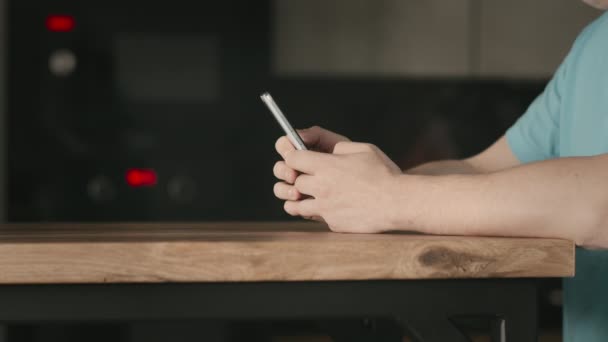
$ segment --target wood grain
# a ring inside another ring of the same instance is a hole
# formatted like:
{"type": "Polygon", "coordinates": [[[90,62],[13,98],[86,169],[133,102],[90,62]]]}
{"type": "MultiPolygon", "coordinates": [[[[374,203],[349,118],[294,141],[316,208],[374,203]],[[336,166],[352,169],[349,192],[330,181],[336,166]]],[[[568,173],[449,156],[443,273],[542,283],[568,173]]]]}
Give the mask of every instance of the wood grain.
{"type": "Polygon", "coordinates": [[[242,223],[238,223],[152,224],[21,224],[0,226],[0,284],[113,283],[214,282],[293,281],[314,281],[392,279],[496,278],[533,277],[565,277],[574,275],[574,244],[570,241],[551,239],[431,236],[399,233],[370,235],[338,234],[329,232],[325,226],[307,223],[242,223]]]}

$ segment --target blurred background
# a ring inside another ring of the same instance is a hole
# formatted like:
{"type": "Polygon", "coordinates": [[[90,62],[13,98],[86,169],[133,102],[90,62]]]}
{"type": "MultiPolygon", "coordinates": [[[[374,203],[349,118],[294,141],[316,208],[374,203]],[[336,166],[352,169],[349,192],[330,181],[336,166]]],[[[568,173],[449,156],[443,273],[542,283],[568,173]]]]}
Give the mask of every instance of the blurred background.
{"type": "MultiPolygon", "coordinates": [[[[376,144],[404,169],[434,159],[467,157],[484,149],[513,124],[542,89],[567,52],[578,32],[601,13],[575,0],[274,0],[172,1],[116,0],[94,1],[58,0],[0,0],[0,107],[0,185],[0,217],[5,221],[190,221],[213,220],[287,220],[281,205],[272,195],[272,167],[277,158],[273,143],[282,132],[260,100],[258,94],[269,90],[296,128],[320,125],[358,140],[376,144]]],[[[550,330],[559,330],[559,282],[547,282],[541,306],[541,323],[550,330]]]]}

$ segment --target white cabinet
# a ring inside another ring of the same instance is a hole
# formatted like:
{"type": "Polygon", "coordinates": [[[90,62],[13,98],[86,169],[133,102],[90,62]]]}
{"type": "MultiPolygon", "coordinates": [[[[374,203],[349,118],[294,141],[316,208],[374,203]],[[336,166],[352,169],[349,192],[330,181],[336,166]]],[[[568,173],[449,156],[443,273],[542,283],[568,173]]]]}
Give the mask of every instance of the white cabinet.
{"type": "Polygon", "coordinates": [[[579,32],[601,12],[577,0],[480,0],[481,7],[479,73],[482,77],[539,78],[549,77],[553,73],[567,53],[579,32]]]}
{"type": "Polygon", "coordinates": [[[464,76],[470,73],[468,52],[469,40],[469,0],[452,0],[448,1],[430,0],[277,0],[275,4],[275,71],[279,74],[325,74],[384,75],[439,75],[464,76]]]}

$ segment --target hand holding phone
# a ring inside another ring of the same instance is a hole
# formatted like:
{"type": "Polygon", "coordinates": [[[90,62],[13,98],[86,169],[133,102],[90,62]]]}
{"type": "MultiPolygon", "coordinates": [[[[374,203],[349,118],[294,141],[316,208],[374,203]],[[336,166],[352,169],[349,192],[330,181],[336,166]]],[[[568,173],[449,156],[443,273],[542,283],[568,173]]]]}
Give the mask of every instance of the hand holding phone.
{"type": "Polygon", "coordinates": [[[267,92],[261,95],[262,102],[264,102],[286,134],[287,137],[293,145],[297,150],[307,150],[306,146],[302,139],[289,122],[284,115],[270,94],[267,92]]]}

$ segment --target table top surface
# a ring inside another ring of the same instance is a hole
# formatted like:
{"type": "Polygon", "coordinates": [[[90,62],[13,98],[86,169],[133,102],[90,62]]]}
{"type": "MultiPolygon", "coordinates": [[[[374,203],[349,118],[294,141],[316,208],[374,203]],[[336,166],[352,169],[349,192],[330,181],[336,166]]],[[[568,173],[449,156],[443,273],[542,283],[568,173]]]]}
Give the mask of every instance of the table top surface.
{"type": "Polygon", "coordinates": [[[100,224],[58,223],[16,224],[0,225],[0,284],[132,283],[305,281],[426,279],[556,277],[567,277],[574,275],[574,244],[570,241],[554,239],[435,236],[399,233],[365,235],[332,233],[324,225],[302,222],[246,223],[224,222],[220,223],[130,223],[100,224]]]}

